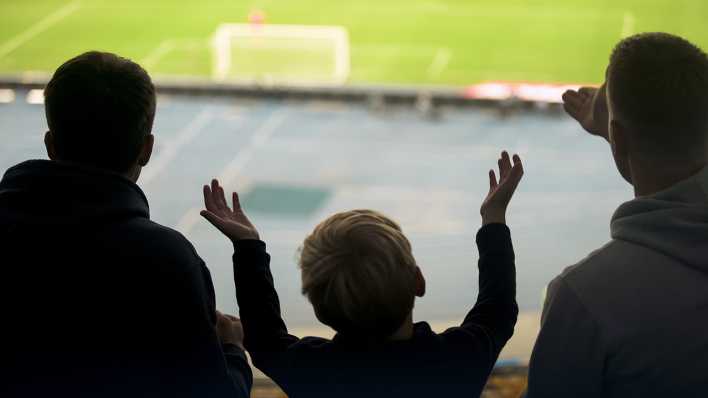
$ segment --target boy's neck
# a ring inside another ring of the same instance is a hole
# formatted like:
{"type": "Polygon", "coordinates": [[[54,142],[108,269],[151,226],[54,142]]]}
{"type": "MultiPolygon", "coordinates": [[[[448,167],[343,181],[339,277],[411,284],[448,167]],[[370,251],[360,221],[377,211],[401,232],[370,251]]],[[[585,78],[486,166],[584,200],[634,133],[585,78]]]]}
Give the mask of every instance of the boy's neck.
{"type": "Polygon", "coordinates": [[[412,312],[411,312],[398,330],[388,338],[392,341],[408,340],[413,337],[413,332],[414,328],[413,327],[412,312]]]}

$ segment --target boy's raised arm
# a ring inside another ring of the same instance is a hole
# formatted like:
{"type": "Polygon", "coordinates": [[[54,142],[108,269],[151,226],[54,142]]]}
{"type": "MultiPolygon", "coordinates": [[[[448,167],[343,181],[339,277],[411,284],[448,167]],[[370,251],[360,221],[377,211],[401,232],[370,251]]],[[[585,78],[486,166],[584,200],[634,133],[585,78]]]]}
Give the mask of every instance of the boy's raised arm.
{"type": "Polygon", "coordinates": [[[469,344],[470,339],[475,341],[474,347],[487,353],[486,362],[491,368],[504,345],[511,336],[517,319],[518,309],[515,297],[516,289],[514,255],[509,228],[506,225],[506,209],[523,175],[523,166],[517,154],[513,156],[513,167],[508,152],[503,152],[498,162],[500,175],[498,182],[493,169],[489,173],[489,192],[480,210],[484,226],[479,231],[476,239],[479,251],[479,292],[476,304],[466,317],[460,328],[451,329],[447,334],[453,341],[457,340],[461,344],[469,344]]]}
{"type": "Polygon", "coordinates": [[[251,355],[254,364],[277,382],[282,382],[282,377],[287,377],[287,356],[283,355],[289,346],[298,341],[297,337],[288,334],[287,328],[281,316],[279,299],[275,290],[272,276],[269,267],[270,257],[266,251],[266,244],[259,239],[259,233],[242,210],[237,192],[233,194],[233,211],[226,202],[224,192],[217,180],[213,180],[210,186],[204,186],[204,196],[206,209],[201,212],[202,216],[223,233],[233,242],[235,250],[234,257],[234,274],[238,304],[245,337],[244,345],[251,355]]]}

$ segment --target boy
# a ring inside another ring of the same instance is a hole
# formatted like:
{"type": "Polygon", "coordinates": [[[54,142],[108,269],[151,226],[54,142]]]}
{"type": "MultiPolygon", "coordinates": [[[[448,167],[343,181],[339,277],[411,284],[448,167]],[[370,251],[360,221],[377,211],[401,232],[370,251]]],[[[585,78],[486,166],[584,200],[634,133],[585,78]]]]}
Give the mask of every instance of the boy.
{"type": "Polygon", "coordinates": [[[518,310],[515,298],[515,278],[514,255],[509,231],[505,224],[506,208],[523,174],[522,162],[515,154],[513,167],[508,154],[504,152],[499,160],[500,182],[490,170],[490,191],[480,210],[484,225],[477,235],[479,249],[480,289],[477,302],[460,326],[436,335],[425,322],[412,323],[412,311],[415,298],[425,294],[425,281],[411,253],[411,246],[396,223],[372,210],[357,210],[336,214],[320,224],[304,242],[300,263],[304,293],[313,305],[317,318],[338,332],[332,340],[315,337],[298,338],[289,334],[281,317],[278,298],[269,268],[269,256],[255,228],[242,211],[237,194],[233,194],[233,212],[226,203],[223,189],[216,180],[204,188],[206,210],[201,214],[232,240],[235,247],[234,266],[237,297],[245,335],[244,343],[256,366],[280,385],[289,397],[379,397],[479,396],[502,348],[513,332],[518,310]]]}

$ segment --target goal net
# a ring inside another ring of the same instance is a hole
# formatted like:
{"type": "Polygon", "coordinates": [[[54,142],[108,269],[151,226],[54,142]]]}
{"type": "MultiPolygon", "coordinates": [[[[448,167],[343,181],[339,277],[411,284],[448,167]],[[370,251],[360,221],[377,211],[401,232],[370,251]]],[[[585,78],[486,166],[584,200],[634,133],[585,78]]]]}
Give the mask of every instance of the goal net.
{"type": "Polygon", "coordinates": [[[331,26],[276,25],[261,24],[221,24],[213,37],[214,65],[214,79],[269,84],[343,84],[348,80],[350,69],[350,56],[348,34],[343,27],[331,26]]]}

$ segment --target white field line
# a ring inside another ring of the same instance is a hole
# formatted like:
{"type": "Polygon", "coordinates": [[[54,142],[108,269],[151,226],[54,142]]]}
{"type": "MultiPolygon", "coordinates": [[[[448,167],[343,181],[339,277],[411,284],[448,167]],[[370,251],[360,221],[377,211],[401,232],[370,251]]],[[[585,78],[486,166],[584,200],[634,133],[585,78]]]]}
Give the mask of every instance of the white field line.
{"type": "Polygon", "coordinates": [[[428,76],[431,78],[435,78],[439,77],[442,72],[448,65],[450,61],[451,57],[451,51],[446,48],[439,48],[436,53],[428,69],[428,76]]]}
{"type": "Polygon", "coordinates": [[[635,29],[636,20],[632,12],[627,11],[624,15],[622,29],[621,34],[621,38],[626,38],[633,34],[635,29]]]}
{"type": "Polygon", "coordinates": [[[146,167],[140,178],[140,182],[143,187],[147,186],[150,182],[163,172],[177,155],[181,149],[192,141],[203,131],[205,126],[211,121],[214,116],[212,110],[204,109],[187,125],[178,133],[176,138],[166,146],[148,167],[146,167]]]}
{"type": "Polygon", "coordinates": [[[175,49],[177,45],[174,40],[169,39],[162,42],[140,62],[143,68],[148,69],[148,70],[154,67],[162,58],[175,49]]]}
{"type": "Polygon", "coordinates": [[[5,56],[52,26],[80,8],[80,1],[76,0],[62,7],[53,13],[47,16],[30,27],[26,30],[2,44],[0,47],[0,58],[5,56]]]}
{"type": "Polygon", "coordinates": [[[163,41],[144,58],[139,63],[146,69],[151,69],[167,55],[174,50],[181,49],[193,50],[203,48],[209,44],[206,40],[194,39],[168,39],[163,41]]]}
{"type": "MultiPolygon", "coordinates": [[[[286,107],[273,112],[267,119],[266,119],[252,136],[250,142],[238,152],[235,156],[224,168],[219,174],[217,178],[221,185],[228,188],[236,178],[243,168],[253,156],[255,152],[267,142],[275,131],[282,125],[286,118],[287,114],[286,107]]],[[[176,229],[187,236],[194,226],[201,218],[199,213],[202,207],[191,207],[181,218],[178,222],[176,229]]]]}

